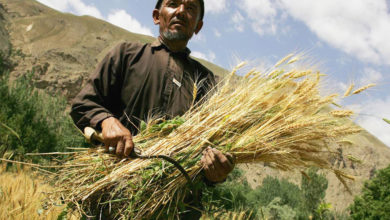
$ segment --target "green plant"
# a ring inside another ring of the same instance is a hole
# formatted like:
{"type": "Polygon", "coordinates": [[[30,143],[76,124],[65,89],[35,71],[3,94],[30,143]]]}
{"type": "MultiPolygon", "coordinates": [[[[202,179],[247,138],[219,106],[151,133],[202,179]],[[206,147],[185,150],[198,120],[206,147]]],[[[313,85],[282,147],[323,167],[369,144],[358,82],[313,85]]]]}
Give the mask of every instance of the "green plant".
{"type": "Polygon", "coordinates": [[[263,208],[263,210],[264,216],[261,216],[265,219],[280,220],[288,220],[295,219],[296,217],[296,211],[292,208],[289,206],[285,204],[283,204],[282,199],[278,197],[275,197],[267,206],[263,208]]]}
{"type": "Polygon", "coordinates": [[[12,52],[7,53],[3,51],[0,51],[0,76],[6,72],[12,70],[15,66],[16,64],[10,59],[11,53],[12,52]]]}
{"type": "Polygon", "coordinates": [[[386,168],[378,171],[375,177],[365,183],[361,195],[355,197],[354,202],[350,207],[350,214],[352,219],[390,219],[389,215],[390,211],[390,165],[386,168]]]}
{"type": "Polygon", "coordinates": [[[266,206],[270,203],[276,198],[280,198],[280,205],[287,205],[294,209],[298,208],[302,200],[302,195],[301,191],[298,186],[292,183],[285,179],[280,180],[274,177],[268,176],[263,180],[262,185],[257,188],[254,192],[250,194],[250,201],[258,201],[259,205],[266,206]]]}
{"type": "Polygon", "coordinates": [[[326,219],[328,212],[329,214],[332,207],[333,206],[329,203],[323,203],[319,204],[319,205],[316,210],[316,213],[319,217],[319,219],[326,219]]]}
{"type": "Polygon", "coordinates": [[[326,178],[323,174],[318,174],[317,172],[318,170],[314,168],[310,168],[307,173],[308,177],[302,176],[301,187],[303,197],[303,201],[301,209],[304,216],[312,215],[316,218],[320,217],[318,213],[316,212],[321,203],[323,203],[326,194],[326,190],[328,186],[328,182],[326,178]]]}
{"type": "Polygon", "coordinates": [[[302,182],[301,187],[284,179],[279,180],[279,178],[268,176],[264,179],[262,185],[254,189],[251,188],[243,175],[242,171],[238,169],[234,170],[225,183],[212,187],[207,188],[203,195],[203,202],[204,206],[208,212],[217,212],[226,211],[239,212],[243,210],[252,211],[252,219],[308,219],[309,216],[313,216],[316,219],[333,219],[337,217],[337,213],[333,213],[329,211],[330,207],[330,203],[324,203],[324,198],[328,184],[327,180],[323,174],[318,174],[316,169],[310,168],[307,172],[307,177],[302,177],[302,182]]]}
{"type": "Polygon", "coordinates": [[[250,201],[249,196],[253,191],[243,175],[243,171],[236,168],[229,176],[226,182],[216,185],[217,186],[208,187],[203,191],[202,202],[205,209],[211,212],[217,212],[226,210],[231,211],[237,211],[243,208],[249,209],[253,209],[255,201],[250,201]]]}
{"type": "MultiPolygon", "coordinates": [[[[41,152],[64,151],[66,147],[75,147],[83,145],[84,141],[82,137],[73,126],[73,123],[65,111],[66,107],[66,100],[60,96],[54,97],[50,96],[45,93],[34,88],[32,78],[35,72],[29,72],[10,82],[10,64],[9,58],[3,54],[0,60],[0,93],[1,100],[0,105],[0,152],[11,152],[10,155],[15,155],[19,159],[25,159],[25,153],[34,152],[41,152]]],[[[36,162],[40,160],[39,156],[31,158],[36,162]]]]}

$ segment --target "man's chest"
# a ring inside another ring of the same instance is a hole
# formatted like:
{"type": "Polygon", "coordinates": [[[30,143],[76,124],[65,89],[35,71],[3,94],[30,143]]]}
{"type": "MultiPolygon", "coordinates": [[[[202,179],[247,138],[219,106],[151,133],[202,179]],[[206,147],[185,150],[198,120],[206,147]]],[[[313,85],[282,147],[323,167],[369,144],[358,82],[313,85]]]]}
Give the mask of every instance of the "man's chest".
{"type": "Polygon", "coordinates": [[[173,116],[184,114],[191,106],[194,100],[194,94],[196,81],[196,74],[197,70],[185,58],[178,56],[172,56],[167,53],[160,52],[151,56],[140,57],[136,62],[129,62],[123,78],[121,101],[126,108],[131,110],[131,114],[138,113],[142,115],[149,114],[157,114],[173,116]]]}

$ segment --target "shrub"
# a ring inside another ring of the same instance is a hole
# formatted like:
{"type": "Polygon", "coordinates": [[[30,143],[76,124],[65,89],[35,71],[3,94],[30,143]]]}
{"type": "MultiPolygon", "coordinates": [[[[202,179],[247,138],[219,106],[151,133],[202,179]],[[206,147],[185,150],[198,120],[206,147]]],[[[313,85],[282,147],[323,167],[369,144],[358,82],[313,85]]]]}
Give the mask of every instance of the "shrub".
{"type": "Polygon", "coordinates": [[[297,209],[302,201],[302,195],[301,191],[298,186],[294,184],[289,182],[285,179],[280,180],[274,177],[268,176],[263,180],[262,186],[260,186],[250,195],[251,201],[258,201],[259,205],[266,206],[270,203],[276,198],[280,198],[279,204],[283,205],[287,205],[292,208],[297,209]]]}
{"type": "Polygon", "coordinates": [[[324,200],[326,194],[326,190],[328,186],[328,182],[326,178],[323,174],[317,174],[317,169],[312,168],[308,170],[307,174],[309,178],[302,176],[301,187],[303,198],[303,204],[302,202],[303,207],[301,209],[303,214],[307,216],[311,215],[315,217],[316,219],[319,218],[319,214],[317,211],[317,209],[324,200]]]}
{"type": "Polygon", "coordinates": [[[226,182],[206,189],[203,195],[203,204],[209,212],[220,212],[224,211],[237,212],[242,212],[244,209],[254,219],[308,219],[310,215],[316,219],[334,219],[337,213],[332,213],[321,209],[321,205],[328,204],[324,203],[325,194],[328,184],[328,182],[324,175],[320,174],[314,169],[309,169],[307,172],[308,177],[302,177],[302,182],[301,187],[292,183],[285,179],[280,180],[274,177],[268,176],[264,179],[262,185],[254,189],[250,187],[241,170],[235,169],[226,182]]]}
{"type": "Polygon", "coordinates": [[[296,218],[296,213],[293,208],[287,205],[283,204],[282,199],[278,197],[276,197],[265,207],[263,209],[263,216],[261,216],[265,219],[291,220],[296,218]]]}
{"type": "MultiPolygon", "coordinates": [[[[9,56],[1,55],[0,70],[0,95],[1,99],[0,106],[0,158],[7,150],[9,155],[14,155],[19,159],[25,159],[24,154],[30,152],[41,152],[64,151],[66,147],[73,147],[83,145],[84,141],[82,137],[75,128],[70,118],[65,112],[66,106],[66,100],[61,96],[52,97],[43,92],[35,89],[32,83],[32,77],[34,73],[30,72],[10,82],[10,65],[9,56]]],[[[35,162],[40,158],[34,157],[35,162]]]]}
{"type": "Polygon", "coordinates": [[[354,202],[350,207],[350,214],[352,219],[390,219],[389,215],[390,211],[390,165],[386,168],[378,171],[375,177],[365,183],[361,195],[355,197],[354,202]]]}
{"type": "Polygon", "coordinates": [[[226,182],[218,185],[206,188],[203,193],[202,201],[206,209],[216,209],[216,211],[227,210],[231,211],[235,211],[239,210],[244,207],[248,209],[253,208],[251,202],[247,196],[253,191],[250,187],[248,183],[243,175],[243,171],[239,169],[234,169],[232,173],[229,176],[226,182]]]}

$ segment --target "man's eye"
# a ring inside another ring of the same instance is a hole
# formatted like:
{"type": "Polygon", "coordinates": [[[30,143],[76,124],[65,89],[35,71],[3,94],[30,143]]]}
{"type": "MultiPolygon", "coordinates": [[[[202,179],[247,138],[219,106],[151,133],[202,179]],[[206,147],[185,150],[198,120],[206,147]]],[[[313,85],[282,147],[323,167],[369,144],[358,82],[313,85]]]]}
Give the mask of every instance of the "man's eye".
{"type": "Polygon", "coordinates": [[[170,4],[169,2],[167,6],[170,7],[177,7],[178,4],[174,2],[170,2],[170,4]]]}

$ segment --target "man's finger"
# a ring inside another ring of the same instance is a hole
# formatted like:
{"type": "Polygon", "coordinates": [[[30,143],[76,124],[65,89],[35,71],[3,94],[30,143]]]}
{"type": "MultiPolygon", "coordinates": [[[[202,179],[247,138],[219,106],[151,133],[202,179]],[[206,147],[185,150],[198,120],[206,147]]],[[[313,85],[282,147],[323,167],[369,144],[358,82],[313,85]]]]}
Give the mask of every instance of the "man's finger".
{"type": "Polygon", "coordinates": [[[221,164],[217,157],[214,153],[214,151],[210,148],[208,151],[208,155],[210,156],[214,169],[215,167],[214,173],[215,175],[220,176],[224,174],[224,169],[221,164]]]}
{"type": "Polygon", "coordinates": [[[213,152],[217,160],[217,161],[224,170],[228,171],[232,170],[234,166],[228,158],[223,154],[222,153],[222,152],[215,149],[212,149],[213,152]]]}
{"type": "Polygon", "coordinates": [[[205,156],[202,156],[201,159],[202,168],[207,172],[208,172],[209,168],[206,161],[205,156]]]}
{"type": "Polygon", "coordinates": [[[207,150],[204,156],[206,164],[208,168],[210,173],[215,173],[215,168],[213,163],[212,158],[210,154],[210,151],[207,150]]]}
{"type": "Polygon", "coordinates": [[[211,167],[213,168],[209,174],[212,175],[212,180],[216,182],[223,181],[221,180],[225,179],[226,173],[228,173],[221,165],[219,161],[218,161],[216,156],[213,152],[211,148],[209,148],[207,152],[207,156],[208,155],[210,159],[212,164],[211,167]]]}
{"type": "MultiPolygon", "coordinates": [[[[111,140],[105,140],[104,146],[107,152],[109,152],[110,148],[114,147],[112,148],[116,149],[116,147],[117,143],[115,141],[111,140]]],[[[110,152],[113,153],[115,152],[110,152]]]]}
{"type": "Polygon", "coordinates": [[[125,157],[128,157],[131,153],[133,151],[134,145],[132,139],[127,138],[125,142],[125,146],[124,153],[125,157]]]}
{"type": "Polygon", "coordinates": [[[124,142],[123,140],[119,140],[116,147],[116,155],[119,156],[123,156],[124,150],[124,142]]]}

